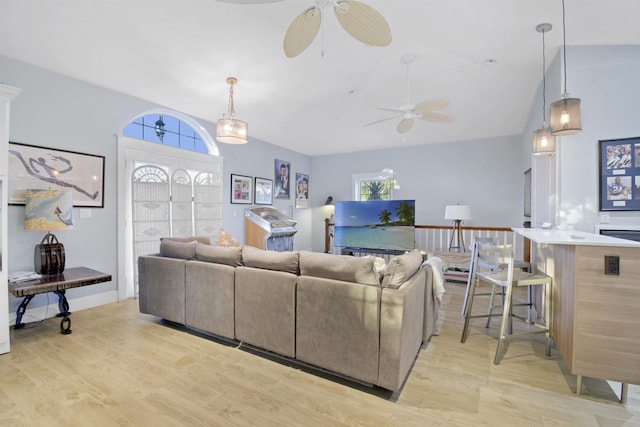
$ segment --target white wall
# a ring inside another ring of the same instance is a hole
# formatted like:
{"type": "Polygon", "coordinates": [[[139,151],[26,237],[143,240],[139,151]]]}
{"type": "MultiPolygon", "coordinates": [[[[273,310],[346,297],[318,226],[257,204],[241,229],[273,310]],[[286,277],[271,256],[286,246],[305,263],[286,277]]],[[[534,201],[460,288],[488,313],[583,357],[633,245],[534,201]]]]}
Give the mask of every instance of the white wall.
{"type": "MultiPolygon", "coordinates": [[[[105,207],[91,209],[92,219],[79,219],[77,209],[74,213],[75,229],[55,233],[65,246],[67,266],[86,266],[111,274],[114,281],[93,286],[67,290],[71,311],[115,300],[117,296],[117,227],[116,136],[130,120],[141,113],[162,106],[70,78],[0,55],[0,81],[24,90],[12,106],[10,141],[105,156],[105,207]]],[[[220,154],[224,159],[224,185],[228,190],[231,173],[270,178],[274,177],[274,158],[291,162],[292,178],[296,171],[311,175],[311,160],[308,156],[278,147],[252,138],[248,145],[238,146],[219,144],[220,154]]],[[[8,271],[32,270],[34,247],[45,234],[23,231],[24,206],[10,206],[8,210],[9,244],[8,271]]],[[[240,241],[244,240],[244,209],[249,205],[230,205],[228,191],[225,195],[224,227],[240,241]]],[[[296,249],[311,249],[311,210],[293,209],[293,216],[298,222],[298,232],[294,241],[296,249]]],[[[35,297],[30,304],[25,319],[40,306],[57,303],[57,298],[51,294],[43,294],[35,297]]],[[[294,201],[293,197],[290,201],[274,200],[274,206],[288,214],[288,208],[294,201]]],[[[13,319],[21,299],[11,297],[9,303],[13,319]]],[[[210,132],[215,135],[215,124],[195,118],[210,132]]],[[[56,314],[50,310],[48,316],[56,314]]]]}
{"type": "MultiPolygon", "coordinates": [[[[567,224],[577,229],[593,232],[595,225],[600,223],[601,214],[599,210],[599,176],[598,141],[602,140],[635,137],[640,137],[640,79],[640,46],[612,46],[605,47],[583,46],[567,48],[567,87],[572,96],[581,98],[583,130],[580,134],[559,138],[559,224],[567,224]]],[[[610,211],[609,215],[611,224],[640,225],[640,211],[610,211]]]]}
{"type": "Polygon", "coordinates": [[[324,218],[331,214],[322,205],[330,194],[335,200],[352,200],[352,173],[378,172],[385,168],[393,169],[401,189],[394,191],[394,199],[416,199],[416,224],[448,225],[448,221],[444,219],[445,206],[449,204],[467,204],[471,206],[473,218],[464,225],[521,227],[523,219],[523,171],[520,158],[522,148],[519,136],[438,144],[427,144],[411,147],[395,147],[383,150],[314,157],[311,164],[314,174],[314,194],[310,201],[314,207],[314,251],[324,250],[324,218]]]}
{"type": "MultiPolygon", "coordinates": [[[[567,46],[567,89],[571,96],[582,99],[582,132],[574,135],[557,138],[557,203],[556,224],[593,233],[595,224],[600,224],[603,213],[599,211],[599,175],[598,140],[605,140],[640,136],[639,108],[640,90],[640,46],[567,46]]],[[[524,169],[531,166],[531,143],[533,130],[540,127],[542,118],[541,108],[542,98],[540,86],[532,103],[529,118],[522,135],[522,158],[524,169]]],[[[558,51],[548,69],[547,76],[547,121],[550,103],[559,99],[564,87],[564,71],[562,67],[562,52],[558,51]]],[[[603,214],[610,217],[610,223],[616,225],[640,225],[640,211],[610,211],[603,214]]]]}

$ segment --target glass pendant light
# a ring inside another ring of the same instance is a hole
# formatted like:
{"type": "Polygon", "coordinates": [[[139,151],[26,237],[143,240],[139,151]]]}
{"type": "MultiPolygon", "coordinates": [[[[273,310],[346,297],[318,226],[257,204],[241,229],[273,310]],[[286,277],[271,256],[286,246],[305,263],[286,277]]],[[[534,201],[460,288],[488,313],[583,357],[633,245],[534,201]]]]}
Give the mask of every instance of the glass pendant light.
{"type": "Polygon", "coordinates": [[[542,105],[543,115],[543,122],[542,127],[533,132],[533,153],[537,155],[551,155],[555,153],[555,138],[552,134],[550,129],[546,122],[546,74],[545,39],[545,33],[552,29],[552,25],[548,23],[543,23],[536,26],[536,31],[542,33],[542,66],[543,80],[542,95],[543,101],[542,105]]]}

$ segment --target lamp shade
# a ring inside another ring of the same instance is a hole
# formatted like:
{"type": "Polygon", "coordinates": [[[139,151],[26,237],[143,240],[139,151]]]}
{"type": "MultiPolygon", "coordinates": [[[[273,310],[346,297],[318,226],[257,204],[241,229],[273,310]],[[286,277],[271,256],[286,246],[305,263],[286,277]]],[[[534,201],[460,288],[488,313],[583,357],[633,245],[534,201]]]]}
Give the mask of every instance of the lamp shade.
{"type": "Polygon", "coordinates": [[[470,206],[466,205],[447,205],[445,209],[445,219],[456,220],[467,220],[472,219],[470,206]]]}
{"type": "Polygon", "coordinates": [[[243,144],[247,143],[248,129],[248,124],[244,121],[232,118],[222,118],[217,121],[217,134],[216,138],[220,143],[235,144],[243,144]]]}
{"type": "Polygon", "coordinates": [[[73,203],[71,191],[57,190],[45,190],[27,189],[25,203],[25,216],[24,229],[32,231],[47,231],[62,230],[74,228],[73,217],[73,203]]]}
{"type": "Polygon", "coordinates": [[[555,136],[563,136],[576,134],[582,130],[581,117],[581,100],[578,98],[570,98],[568,93],[565,93],[560,100],[553,102],[550,107],[551,134],[555,136]]]}
{"type": "Polygon", "coordinates": [[[543,127],[533,132],[533,154],[538,155],[553,155],[555,152],[555,137],[552,135],[551,130],[547,125],[543,125],[543,127]]]}

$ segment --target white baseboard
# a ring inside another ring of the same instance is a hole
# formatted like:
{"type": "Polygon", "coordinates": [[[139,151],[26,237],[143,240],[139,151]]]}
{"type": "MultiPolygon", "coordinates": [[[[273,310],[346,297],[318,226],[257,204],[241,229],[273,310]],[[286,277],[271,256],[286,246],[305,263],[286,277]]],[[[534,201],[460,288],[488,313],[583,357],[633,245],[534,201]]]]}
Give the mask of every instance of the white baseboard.
{"type": "MultiPolygon", "coordinates": [[[[70,309],[71,313],[118,301],[118,291],[115,290],[78,298],[68,299],[70,309]]],[[[57,296],[53,296],[50,304],[32,308],[28,307],[22,318],[22,323],[26,323],[37,322],[47,318],[55,317],[59,313],[57,296]]],[[[16,312],[9,312],[9,325],[15,325],[16,316],[16,312]]]]}

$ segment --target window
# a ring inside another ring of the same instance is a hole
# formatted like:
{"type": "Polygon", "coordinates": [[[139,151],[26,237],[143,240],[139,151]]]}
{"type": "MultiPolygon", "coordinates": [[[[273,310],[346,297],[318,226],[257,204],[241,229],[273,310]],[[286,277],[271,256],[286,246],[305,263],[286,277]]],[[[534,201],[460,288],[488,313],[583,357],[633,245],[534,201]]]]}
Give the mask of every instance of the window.
{"type": "Polygon", "coordinates": [[[353,174],[354,194],[354,200],[358,201],[379,200],[393,200],[394,183],[395,183],[393,172],[385,170],[378,173],[353,174]]]}
{"type": "Polygon", "coordinates": [[[123,131],[124,136],[140,139],[165,145],[206,154],[209,150],[198,134],[190,125],[181,120],[166,114],[148,114],[137,118],[126,126],[123,131]]]}

